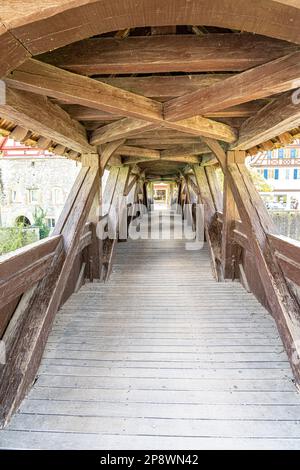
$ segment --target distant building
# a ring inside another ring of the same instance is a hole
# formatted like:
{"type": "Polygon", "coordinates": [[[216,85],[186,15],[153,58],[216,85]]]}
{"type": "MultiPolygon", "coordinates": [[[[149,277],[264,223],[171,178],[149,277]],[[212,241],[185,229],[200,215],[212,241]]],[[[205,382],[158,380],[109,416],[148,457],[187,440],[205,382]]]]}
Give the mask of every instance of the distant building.
{"type": "Polygon", "coordinates": [[[37,208],[41,207],[46,213],[46,219],[49,227],[54,227],[79,170],[81,165],[71,160],[52,154],[47,151],[25,146],[8,138],[0,139],[0,225],[5,227],[12,226],[19,222],[24,222],[26,226],[34,223],[34,214],[37,208]]]}
{"type": "Polygon", "coordinates": [[[255,170],[267,181],[274,191],[261,193],[267,205],[270,209],[300,209],[300,141],[295,141],[294,143],[282,148],[264,152],[252,157],[249,162],[250,167],[255,170]]]}

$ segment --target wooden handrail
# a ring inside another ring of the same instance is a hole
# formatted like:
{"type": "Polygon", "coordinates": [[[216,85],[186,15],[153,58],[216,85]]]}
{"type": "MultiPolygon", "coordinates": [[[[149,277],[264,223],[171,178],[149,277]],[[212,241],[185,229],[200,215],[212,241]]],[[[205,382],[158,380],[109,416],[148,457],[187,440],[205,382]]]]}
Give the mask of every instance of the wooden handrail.
{"type": "Polygon", "coordinates": [[[44,277],[46,274],[60,242],[62,239],[62,235],[58,235],[41,240],[16,250],[0,257],[0,309],[19,296],[44,277]]]}
{"type": "MultiPolygon", "coordinates": [[[[275,251],[275,253],[285,277],[294,282],[298,286],[300,286],[300,242],[291,238],[284,236],[272,234],[267,234],[268,241],[272,246],[275,251]]],[[[243,248],[251,253],[251,247],[249,243],[248,238],[243,228],[243,224],[240,220],[236,220],[234,229],[233,230],[234,241],[243,248]]],[[[222,213],[217,212],[217,216],[220,223],[222,220],[222,213]]]]}

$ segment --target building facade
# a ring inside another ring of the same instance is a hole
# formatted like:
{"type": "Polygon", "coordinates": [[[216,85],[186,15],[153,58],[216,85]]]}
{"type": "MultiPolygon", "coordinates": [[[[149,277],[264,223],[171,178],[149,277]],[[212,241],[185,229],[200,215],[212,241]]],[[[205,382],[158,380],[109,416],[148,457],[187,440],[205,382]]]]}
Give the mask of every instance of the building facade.
{"type": "Polygon", "coordinates": [[[81,166],[80,164],[46,151],[25,146],[7,138],[0,140],[0,196],[1,200],[0,211],[0,226],[9,227],[21,222],[27,225],[34,224],[35,214],[40,207],[45,213],[47,223],[50,228],[54,227],[68,195],[81,166]]]}
{"type": "Polygon", "coordinates": [[[273,191],[261,193],[268,208],[273,209],[278,209],[295,210],[300,209],[300,141],[295,141],[294,143],[285,147],[264,152],[251,158],[249,162],[250,167],[263,177],[273,191]]]}

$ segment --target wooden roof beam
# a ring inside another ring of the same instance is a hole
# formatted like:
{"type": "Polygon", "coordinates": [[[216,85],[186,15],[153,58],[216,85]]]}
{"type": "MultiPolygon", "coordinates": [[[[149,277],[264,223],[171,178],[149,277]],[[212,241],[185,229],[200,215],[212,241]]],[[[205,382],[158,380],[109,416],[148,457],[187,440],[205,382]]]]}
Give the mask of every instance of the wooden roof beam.
{"type": "MultiPolygon", "coordinates": [[[[288,92],[274,100],[263,108],[256,114],[245,122],[242,126],[240,130],[239,140],[234,144],[233,148],[242,150],[246,150],[256,146],[282,134],[300,125],[300,106],[295,102],[294,92],[288,92]]],[[[273,143],[270,147],[273,148],[273,143]]]]}
{"type": "Polygon", "coordinates": [[[99,145],[104,143],[129,137],[134,136],[147,130],[152,130],[157,128],[157,125],[149,122],[135,119],[131,118],[125,118],[120,120],[99,128],[92,132],[90,140],[91,145],[99,145]]]}
{"type": "MultiPolygon", "coordinates": [[[[225,124],[199,116],[174,123],[170,123],[166,121],[161,121],[160,126],[193,135],[210,137],[232,143],[236,141],[237,135],[236,130],[226,124],[225,124]]],[[[156,124],[130,118],[125,118],[125,119],[103,126],[92,132],[90,142],[93,145],[98,145],[110,141],[137,135],[138,134],[147,130],[153,130],[158,128],[156,124]]]]}
{"type": "Polygon", "coordinates": [[[247,33],[234,33],[232,34],[210,34],[200,37],[189,35],[132,36],[122,40],[115,38],[90,38],[67,46],[38,57],[48,63],[76,73],[88,76],[100,74],[120,74],[174,72],[243,71],[296,51],[297,46],[284,41],[247,33]]]}
{"type": "Polygon", "coordinates": [[[85,129],[76,121],[72,120],[68,114],[56,105],[50,102],[48,98],[43,96],[38,96],[27,92],[16,90],[12,90],[8,88],[6,95],[6,103],[0,106],[0,116],[4,118],[12,121],[17,125],[36,133],[68,148],[81,153],[95,152],[95,149],[88,143],[85,129]]]}
{"type": "Polygon", "coordinates": [[[165,120],[176,121],[194,116],[198,114],[204,115],[215,112],[240,104],[290,90],[299,87],[300,71],[300,52],[296,52],[288,55],[234,76],[213,85],[205,89],[194,92],[169,101],[164,104],[164,110],[165,120]]]}
{"type": "Polygon", "coordinates": [[[167,157],[187,156],[192,155],[198,155],[203,154],[211,152],[210,151],[209,147],[205,144],[200,142],[199,143],[191,145],[178,145],[172,148],[164,150],[161,153],[162,158],[167,157]]]}
{"type": "Polygon", "coordinates": [[[149,127],[153,123],[177,130],[196,135],[203,135],[231,143],[236,140],[236,132],[232,127],[200,116],[174,123],[167,122],[162,115],[161,103],[143,97],[86,77],[81,76],[35,60],[31,59],[10,74],[6,80],[11,86],[40,94],[63,99],[71,97],[78,104],[110,112],[124,113],[130,117],[130,121],[122,120],[112,124],[108,125],[108,129],[95,130],[91,138],[91,145],[96,145],[125,137],[132,134],[132,128],[137,131],[149,127]],[[133,118],[138,118],[137,123],[133,118]]]}
{"type": "Polygon", "coordinates": [[[34,59],[29,59],[19,67],[6,77],[5,81],[12,87],[55,98],[74,102],[74,103],[107,112],[121,114],[126,116],[138,118],[153,122],[162,120],[162,114],[161,103],[155,101],[133,93],[106,84],[83,76],[72,73],[34,59]]]}
{"type": "Polygon", "coordinates": [[[156,150],[147,148],[130,146],[126,145],[122,145],[116,150],[116,154],[118,154],[123,156],[134,157],[142,157],[148,159],[153,159],[155,160],[160,158],[160,152],[156,150]]]}

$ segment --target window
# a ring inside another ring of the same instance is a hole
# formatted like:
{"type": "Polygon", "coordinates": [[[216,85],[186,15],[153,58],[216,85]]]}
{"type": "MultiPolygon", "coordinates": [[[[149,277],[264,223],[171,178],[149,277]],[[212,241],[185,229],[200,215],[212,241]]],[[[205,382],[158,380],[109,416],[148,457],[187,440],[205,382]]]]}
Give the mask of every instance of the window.
{"type": "Polygon", "coordinates": [[[54,188],[53,191],[53,199],[55,204],[63,204],[64,200],[63,199],[63,192],[61,188],[54,188]]]}
{"type": "Polygon", "coordinates": [[[48,218],[46,219],[47,223],[47,225],[50,229],[51,228],[55,227],[55,219],[53,218],[48,218]]]}
{"type": "Polygon", "coordinates": [[[32,203],[37,203],[38,201],[38,190],[36,189],[33,189],[29,190],[29,202],[32,203]]]}
{"type": "Polygon", "coordinates": [[[294,179],[300,179],[300,171],[298,169],[294,169],[294,179]]]}
{"type": "Polygon", "coordinates": [[[275,169],[274,172],[274,179],[277,180],[279,179],[279,169],[275,169]]]}
{"type": "Polygon", "coordinates": [[[17,202],[17,192],[16,190],[12,190],[11,193],[11,202],[17,202]]]}
{"type": "Polygon", "coordinates": [[[294,179],[300,179],[300,169],[294,169],[294,179]]]}
{"type": "Polygon", "coordinates": [[[282,148],[278,150],[278,158],[284,158],[284,149],[282,148]]]}
{"type": "Polygon", "coordinates": [[[297,149],[293,148],[290,150],[290,158],[296,158],[297,156],[297,149]]]}
{"type": "Polygon", "coordinates": [[[285,179],[288,180],[290,179],[290,169],[286,169],[285,172],[285,179]]]}
{"type": "Polygon", "coordinates": [[[263,175],[264,179],[268,179],[268,169],[264,169],[263,171],[263,175]]]}
{"type": "Polygon", "coordinates": [[[268,159],[272,159],[272,151],[267,151],[267,157],[268,159]]]}

